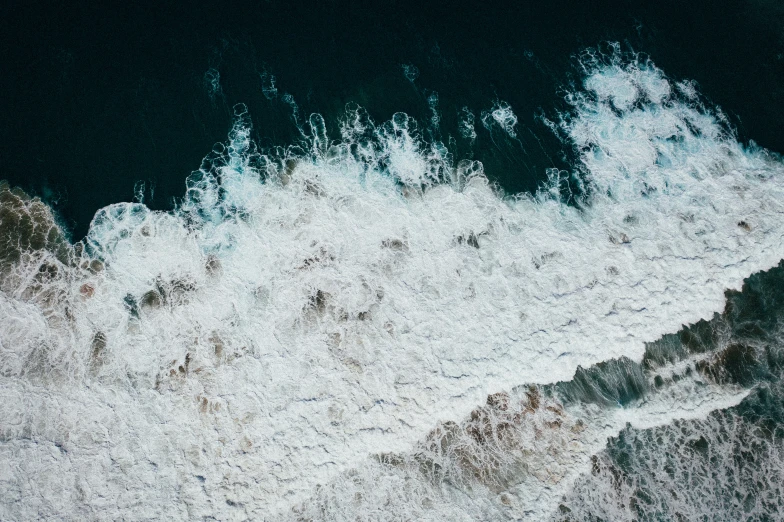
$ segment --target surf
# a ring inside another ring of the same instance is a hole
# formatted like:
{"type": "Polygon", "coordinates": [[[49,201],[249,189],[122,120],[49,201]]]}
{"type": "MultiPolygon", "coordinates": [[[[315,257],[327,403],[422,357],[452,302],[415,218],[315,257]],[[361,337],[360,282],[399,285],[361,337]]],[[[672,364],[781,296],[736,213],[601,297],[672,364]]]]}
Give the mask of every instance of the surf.
{"type": "MultiPolygon", "coordinates": [[[[187,182],[185,198],[174,212],[151,211],[141,203],[118,203],[98,211],[83,242],[69,244],[41,202],[3,188],[3,211],[27,238],[31,229],[46,231],[47,242],[6,242],[0,309],[2,451],[8,495],[0,506],[8,519],[67,513],[111,518],[130,511],[137,517],[307,518],[326,513],[337,519],[379,513],[378,505],[352,502],[355,494],[391,499],[420,517],[473,517],[496,510],[545,518],[556,499],[542,484],[564,494],[606,439],[625,426],[625,410],[603,410],[586,416],[571,459],[552,463],[548,451],[561,451],[581,415],[564,408],[563,397],[534,399],[530,388],[574,380],[577,371],[610,360],[642,361],[647,344],[724,309],[726,289],[740,289],[743,279],[782,260],[784,168],[776,154],[738,142],[719,110],[703,105],[690,83],[673,81],[649,61],[637,57],[587,55],[582,61],[584,83],[567,96],[570,109],[548,123],[579,159],[571,172],[549,170],[549,181],[534,194],[507,195],[489,181],[480,162],[455,159],[443,143],[425,140],[415,121],[401,112],[378,125],[359,107],[347,110],[339,136],[328,136],[322,117],[313,114],[302,127],[303,141],[285,149],[261,150],[253,143],[247,111],[239,105],[227,143],[216,147],[187,182]],[[511,459],[554,471],[534,478],[519,490],[497,490],[503,474],[475,483],[491,493],[462,504],[445,500],[461,493],[460,480],[445,481],[387,465],[396,454],[408,464],[448,423],[463,424],[482,405],[489,405],[493,417],[519,413],[523,433],[556,423],[552,436],[511,459]]],[[[682,396],[708,404],[693,415],[740,404],[744,390],[712,384],[683,391],[682,396]]],[[[481,122],[514,138],[515,113],[501,102],[481,122]]],[[[640,416],[659,426],[687,413],[654,407],[640,416]]]]}

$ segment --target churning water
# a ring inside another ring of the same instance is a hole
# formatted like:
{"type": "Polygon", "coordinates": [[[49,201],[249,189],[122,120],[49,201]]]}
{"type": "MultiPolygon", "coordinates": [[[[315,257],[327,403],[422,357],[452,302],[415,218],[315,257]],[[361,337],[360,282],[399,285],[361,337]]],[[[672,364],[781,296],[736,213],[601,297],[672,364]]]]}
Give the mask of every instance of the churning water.
{"type": "MultiPolygon", "coordinates": [[[[139,202],[113,204],[97,212],[83,241],[71,243],[45,204],[7,185],[0,186],[0,519],[97,519],[488,520],[775,519],[782,510],[782,347],[780,329],[784,219],[784,163],[774,153],[740,144],[721,112],[703,101],[692,83],[670,79],[649,60],[617,52],[583,54],[579,85],[565,95],[569,108],[544,121],[576,158],[568,170],[552,168],[536,194],[508,194],[489,181],[482,162],[463,157],[437,138],[438,98],[432,99],[432,120],[423,126],[402,112],[377,123],[360,106],[351,106],[333,126],[317,114],[297,121],[302,137],[295,146],[262,149],[252,141],[249,111],[237,105],[229,139],[206,157],[174,211],[154,211],[139,202]]],[[[460,113],[461,137],[468,143],[482,131],[510,146],[523,145],[514,108],[501,99],[482,114],[460,113]]],[[[402,71],[413,83],[416,69],[402,71]]]]}

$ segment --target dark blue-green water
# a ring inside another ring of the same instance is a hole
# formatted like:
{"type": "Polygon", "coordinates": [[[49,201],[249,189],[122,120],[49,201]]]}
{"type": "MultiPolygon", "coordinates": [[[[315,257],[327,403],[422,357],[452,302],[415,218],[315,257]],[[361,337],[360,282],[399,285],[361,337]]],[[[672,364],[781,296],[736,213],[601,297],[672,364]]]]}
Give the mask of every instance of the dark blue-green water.
{"type": "Polygon", "coordinates": [[[456,156],[480,158],[490,176],[511,193],[536,189],[548,167],[570,169],[570,153],[540,121],[564,109],[563,93],[580,79],[576,56],[611,40],[627,50],[646,53],[670,76],[695,80],[704,96],[721,106],[741,135],[775,151],[784,151],[780,117],[784,110],[784,9],[775,2],[577,1],[435,2],[388,1],[363,3],[330,1],[307,3],[271,0],[255,2],[200,2],[192,5],[138,6],[132,3],[56,2],[7,2],[0,6],[0,108],[0,177],[52,203],[75,240],[83,236],[96,210],[110,203],[132,199],[136,182],[146,182],[146,205],[165,210],[184,194],[184,180],[216,142],[225,140],[235,103],[246,103],[254,126],[254,139],[266,146],[289,146],[301,137],[294,123],[291,102],[296,104],[301,121],[315,111],[323,114],[334,135],[347,103],[358,103],[379,123],[402,111],[418,119],[425,136],[445,142],[456,156]],[[458,125],[464,106],[478,121],[498,100],[509,104],[519,119],[518,142],[495,140],[481,124],[473,145],[461,137],[458,125]],[[441,120],[432,125],[433,108],[441,120]]]}

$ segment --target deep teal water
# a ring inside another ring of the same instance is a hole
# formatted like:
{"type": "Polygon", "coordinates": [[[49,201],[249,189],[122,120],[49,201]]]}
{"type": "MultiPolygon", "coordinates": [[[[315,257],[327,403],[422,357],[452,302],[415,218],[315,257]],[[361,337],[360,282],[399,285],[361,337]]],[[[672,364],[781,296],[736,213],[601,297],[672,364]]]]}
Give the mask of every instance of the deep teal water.
{"type": "Polygon", "coordinates": [[[51,202],[75,240],[83,236],[96,210],[110,203],[132,199],[136,182],[146,181],[146,204],[163,210],[184,193],[184,180],[216,143],[226,139],[234,103],[248,104],[257,140],[265,146],[290,145],[300,137],[284,94],[290,94],[302,117],[322,112],[333,135],[347,103],[360,103],[376,121],[384,121],[400,110],[418,119],[425,138],[444,141],[457,156],[482,159],[489,175],[509,192],[531,191],[543,180],[546,167],[570,169],[572,156],[540,121],[563,108],[563,90],[579,79],[576,56],[585,49],[616,40],[626,49],[646,53],[671,77],[695,79],[704,95],[724,109],[743,140],[753,139],[774,151],[784,151],[780,114],[784,113],[784,39],[781,29],[784,11],[776,2],[633,2],[628,0],[523,2],[418,2],[399,0],[359,4],[339,1],[297,2],[272,0],[257,2],[219,2],[143,7],[126,3],[64,2],[11,2],[0,5],[0,108],[0,177],[51,202]],[[465,106],[478,117],[497,100],[508,102],[519,119],[519,143],[500,143],[481,127],[472,146],[461,138],[457,128],[459,111],[465,106]],[[432,96],[438,96],[439,127],[430,125],[432,96]],[[413,66],[418,73],[412,83],[401,66],[413,66]]]}

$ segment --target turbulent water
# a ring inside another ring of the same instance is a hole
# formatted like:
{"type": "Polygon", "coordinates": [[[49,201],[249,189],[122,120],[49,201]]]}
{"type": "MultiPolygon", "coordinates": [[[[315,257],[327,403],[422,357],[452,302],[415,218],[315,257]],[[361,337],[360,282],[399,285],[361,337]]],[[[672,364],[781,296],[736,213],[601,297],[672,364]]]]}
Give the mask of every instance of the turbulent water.
{"type": "MultiPolygon", "coordinates": [[[[552,170],[536,195],[507,195],[490,183],[481,163],[459,158],[439,141],[425,139],[414,120],[401,112],[385,123],[374,123],[360,107],[348,110],[335,137],[318,114],[302,125],[303,142],[287,149],[261,150],[250,139],[250,118],[240,106],[226,146],[216,148],[187,182],[186,196],[174,212],[150,211],[142,202],[116,204],[98,211],[83,242],[70,244],[45,204],[5,185],[0,187],[0,474],[0,519],[489,520],[775,519],[782,508],[782,357],[778,326],[784,247],[784,165],[777,155],[739,143],[720,111],[704,104],[691,83],[672,80],[648,61],[616,54],[583,58],[582,85],[566,96],[570,108],[547,123],[578,159],[569,172],[552,170]]],[[[514,109],[499,99],[491,111],[462,119],[463,136],[470,140],[482,125],[495,139],[518,140],[514,109]]]]}

